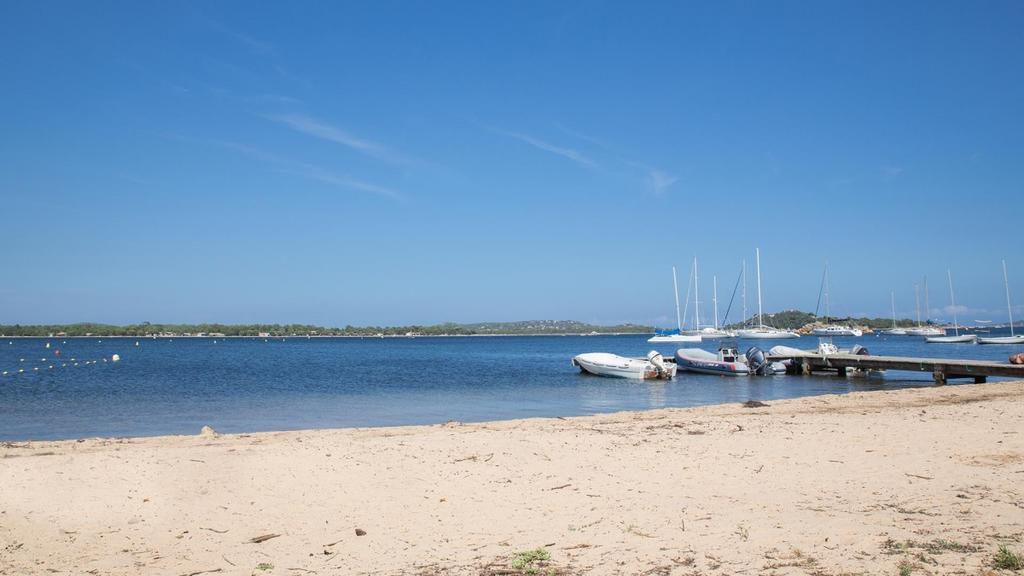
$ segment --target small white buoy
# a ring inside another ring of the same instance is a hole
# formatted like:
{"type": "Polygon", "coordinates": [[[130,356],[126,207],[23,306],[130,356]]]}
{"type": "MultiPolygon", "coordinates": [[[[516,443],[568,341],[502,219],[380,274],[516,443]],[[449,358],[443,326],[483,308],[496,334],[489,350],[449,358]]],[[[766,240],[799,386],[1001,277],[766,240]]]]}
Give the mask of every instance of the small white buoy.
{"type": "Polygon", "coordinates": [[[45,347],[45,348],[49,349],[51,346],[50,342],[46,342],[45,347]]]}
{"type": "Polygon", "coordinates": [[[34,367],[33,369],[34,371],[38,371],[38,367],[34,367]]]}
{"type": "Polygon", "coordinates": [[[47,368],[52,369],[55,367],[53,365],[48,365],[50,366],[47,368]]]}
{"type": "Polygon", "coordinates": [[[23,373],[24,371],[24,369],[19,369],[18,371],[19,373],[23,373]]]}
{"type": "Polygon", "coordinates": [[[3,371],[2,374],[3,375],[7,375],[8,373],[7,371],[3,371]]]}
{"type": "Polygon", "coordinates": [[[110,361],[117,362],[120,360],[120,356],[117,354],[113,354],[110,361]]]}
{"type": "Polygon", "coordinates": [[[137,347],[139,346],[139,342],[137,341],[135,341],[135,346],[137,347]]]}
{"type": "Polygon", "coordinates": [[[24,358],[20,358],[19,360],[20,362],[24,362],[25,360],[24,358]]]}

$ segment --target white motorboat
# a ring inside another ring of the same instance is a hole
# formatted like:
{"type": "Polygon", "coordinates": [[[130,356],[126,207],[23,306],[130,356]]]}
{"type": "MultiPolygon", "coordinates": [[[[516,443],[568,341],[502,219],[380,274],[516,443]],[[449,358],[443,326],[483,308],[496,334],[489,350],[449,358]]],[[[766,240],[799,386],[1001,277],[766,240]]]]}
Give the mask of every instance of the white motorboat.
{"type": "Polygon", "coordinates": [[[759,247],[756,251],[756,263],[758,295],[758,326],[750,328],[741,329],[736,331],[737,337],[748,339],[779,339],[800,338],[799,334],[790,331],[777,329],[764,324],[763,319],[761,277],[760,270],[759,247]]]}
{"type": "Polygon", "coordinates": [[[844,336],[855,337],[859,337],[863,336],[863,331],[857,328],[841,325],[829,325],[822,327],[816,328],[812,330],[812,334],[816,336],[829,337],[844,336]]]}
{"type": "Polygon", "coordinates": [[[976,343],[978,338],[975,334],[970,334],[960,335],[953,287],[951,271],[947,269],[947,275],[949,284],[951,303],[951,307],[953,315],[954,325],[954,330],[955,334],[952,336],[942,336],[926,337],[925,341],[928,343],[976,343]]]}
{"type": "Polygon", "coordinates": [[[677,320],[677,328],[669,331],[659,331],[652,337],[647,340],[650,343],[698,343],[702,341],[701,336],[692,334],[685,334],[681,333],[682,324],[679,305],[678,290],[676,273],[676,269],[673,265],[672,270],[677,320]]]}
{"type": "Polygon", "coordinates": [[[670,379],[676,375],[677,366],[673,363],[665,363],[661,354],[655,351],[651,351],[642,359],[624,357],[608,353],[585,353],[573,357],[572,364],[584,372],[600,376],[639,379],[670,379]]]}
{"type": "Polygon", "coordinates": [[[1012,313],[1012,309],[1008,284],[1008,278],[1005,261],[1004,259],[1002,263],[1004,275],[1004,286],[1006,294],[1006,299],[1008,310],[1009,318],[1010,336],[978,338],[978,344],[997,345],[1007,345],[1024,344],[1024,336],[1015,335],[1014,330],[1014,323],[1012,313]]]}
{"type": "Polygon", "coordinates": [[[749,372],[745,357],[739,354],[735,348],[724,346],[719,349],[717,354],[702,349],[690,348],[677,350],[675,354],[676,363],[679,369],[693,372],[729,376],[747,376],[749,372]]]}

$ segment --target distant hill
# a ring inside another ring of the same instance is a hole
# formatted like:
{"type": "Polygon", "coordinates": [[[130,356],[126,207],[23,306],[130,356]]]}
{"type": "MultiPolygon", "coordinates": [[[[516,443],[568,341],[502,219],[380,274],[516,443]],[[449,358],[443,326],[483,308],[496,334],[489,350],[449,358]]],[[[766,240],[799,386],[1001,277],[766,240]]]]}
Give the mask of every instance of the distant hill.
{"type": "MultiPolygon", "coordinates": [[[[764,314],[764,322],[774,327],[792,330],[797,330],[812,324],[824,323],[826,319],[812,313],[795,310],[787,310],[771,314],[764,314]]],[[[827,321],[834,324],[842,324],[869,328],[873,330],[891,328],[893,319],[889,318],[844,317],[846,318],[830,317],[827,321]]],[[[757,318],[755,314],[745,323],[729,324],[728,328],[735,329],[747,324],[752,325],[757,324],[757,318]]],[[[911,327],[917,324],[911,319],[897,319],[897,327],[911,327]]]]}
{"type": "MultiPolygon", "coordinates": [[[[627,323],[611,326],[594,325],[572,320],[530,320],[513,322],[447,323],[432,325],[341,327],[328,327],[300,324],[262,324],[234,325],[213,323],[195,324],[164,324],[144,323],[121,326],[95,323],[81,323],[58,325],[0,325],[0,336],[32,336],[36,337],[59,336],[132,336],[139,337],[159,335],[176,336],[375,336],[404,336],[409,335],[432,336],[448,335],[457,336],[489,335],[602,334],[628,333],[645,334],[654,332],[654,327],[627,323]]],[[[778,328],[797,330],[825,319],[796,309],[764,315],[765,323],[778,328]]],[[[884,318],[831,318],[831,322],[878,329],[891,328],[891,320],[884,318]]],[[[898,320],[898,325],[904,327],[914,326],[914,322],[908,319],[898,320]]],[[[736,329],[744,324],[736,323],[726,327],[736,329]]],[[[756,324],[756,316],[749,319],[748,324],[756,324]]]]}

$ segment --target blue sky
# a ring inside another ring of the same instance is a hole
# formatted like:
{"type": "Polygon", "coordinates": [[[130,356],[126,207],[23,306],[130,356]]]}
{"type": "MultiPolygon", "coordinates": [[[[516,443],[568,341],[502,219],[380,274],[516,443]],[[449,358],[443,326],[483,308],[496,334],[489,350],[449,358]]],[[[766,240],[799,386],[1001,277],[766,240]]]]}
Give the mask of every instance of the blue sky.
{"type": "Polygon", "coordinates": [[[330,325],[402,324],[546,318],[674,324],[670,266],[678,265],[683,288],[692,256],[700,257],[703,295],[717,273],[726,301],[741,263],[761,247],[766,309],[814,309],[824,260],[830,261],[833,313],[888,315],[891,289],[901,316],[914,315],[913,285],[928,275],[934,317],[947,315],[946,267],[951,268],[964,317],[1001,319],[1005,316],[1000,260],[1006,257],[1016,301],[1024,302],[1024,244],[1020,232],[1024,151],[1023,5],[1018,2],[805,2],[607,3],[589,2],[301,2],[257,6],[243,2],[5,2],[1,4],[0,183],[6,249],[0,250],[0,322],[306,322],[330,325]]]}

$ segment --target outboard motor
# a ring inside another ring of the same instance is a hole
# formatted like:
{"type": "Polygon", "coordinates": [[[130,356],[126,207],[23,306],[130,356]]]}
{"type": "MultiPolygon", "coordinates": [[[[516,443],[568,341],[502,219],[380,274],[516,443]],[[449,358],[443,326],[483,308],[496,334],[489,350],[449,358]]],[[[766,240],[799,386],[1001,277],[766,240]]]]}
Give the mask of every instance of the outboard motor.
{"type": "Polygon", "coordinates": [[[664,364],[663,356],[659,352],[651,350],[647,355],[646,358],[656,369],[660,378],[668,378],[669,369],[664,364]]]}
{"type": "Polygon", "coordinates": [[[745,354],[750,373],[761,376],[768,375],[770,372],[770,365],[763,351],[756,347],[751,347],[745,354]]]}

